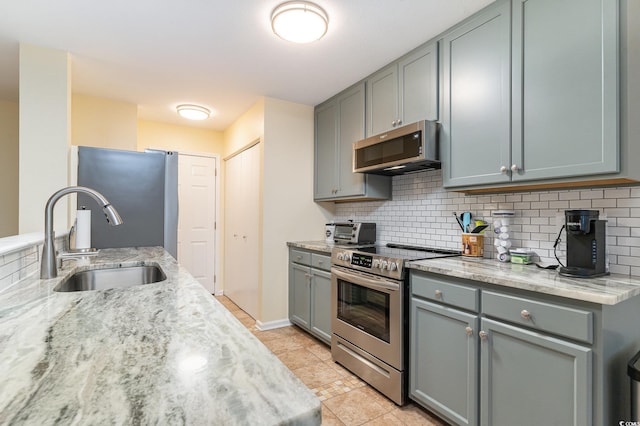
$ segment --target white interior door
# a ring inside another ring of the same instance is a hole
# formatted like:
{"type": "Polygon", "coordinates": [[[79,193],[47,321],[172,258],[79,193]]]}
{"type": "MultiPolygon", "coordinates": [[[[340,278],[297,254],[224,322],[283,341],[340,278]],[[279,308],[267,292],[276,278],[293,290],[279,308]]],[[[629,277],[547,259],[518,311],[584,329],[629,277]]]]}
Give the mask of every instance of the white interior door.
{"type": "Polygon", "coordinates": [[[216,157],[202,156],[179,153],[179,207],[178,234],[178,260],[211,294],[215,293],[215,226],[216,204],[216,157]]]}
{"type": "Polygon", "coordinates": [[[260,260],[259,252],[260,244],[259,238],[260,198],[260,145],[258,144],[226,160],[225,185],[225,279],[224,294],[242,309],[254,318],[258,318],[260,298],[259,266],[260,260]]]}

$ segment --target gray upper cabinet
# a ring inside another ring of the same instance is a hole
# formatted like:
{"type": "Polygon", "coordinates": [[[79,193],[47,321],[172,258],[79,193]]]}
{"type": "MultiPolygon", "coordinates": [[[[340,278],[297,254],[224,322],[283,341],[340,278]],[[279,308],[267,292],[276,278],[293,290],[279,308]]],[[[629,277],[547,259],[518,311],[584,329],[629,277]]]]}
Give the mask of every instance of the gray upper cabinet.
{"type": "Polygon", "coordinates": [[[586,176],[619,172],[618,39],[618,6],[616,0],[514,0],[496,4],[443,36],[443,101],[441,143],[444,187],[457,187],[586,176]]]}
{"type": "Polygon", "coordinates": [[[503,3],[480,14],[448,34],[442,39],[443,53],[443,107],[440,134],[440,146],[444,186],[458,186],[509,181],[509,176],[500,172],[501,165],[510,162],[510,3],[503,3]]]}
{"type": "Polygon", "coordinates": [[[438,43],[432,43],[423,46],[406,55],[399,60],[377,72],[367,79],[367,136],[378,134],[399,126],[422,120],[438,120],[438,43]]]}
{"type": "Polygon", "coordinates": [[[391,181],[389,177],[353,173],[352,147],[354,142],[364,138],[365,128],[365,84],[362,82],[346,90],[315,108],[315,183],[314,200],[320,201],[367,199],[386,199],[390,197],[391,191],[391,181]]]}
{"type": "Polygon", "coordinates": [[[314,199],[325,199],[334,197],[339,177],[337,155],[336,149],[337,133],[337,100],[333,100],[316,107],[315,112],[315,183],[314,199]]]}
{"type": "Polygon", "coordinates": [[[599,174],[619,171],[618,132],[618,84],[617,25],[618,9],[616,0],[513,0],[513,75],[512,110],[513,120],[511,173],[514,181],[599,174]]]}

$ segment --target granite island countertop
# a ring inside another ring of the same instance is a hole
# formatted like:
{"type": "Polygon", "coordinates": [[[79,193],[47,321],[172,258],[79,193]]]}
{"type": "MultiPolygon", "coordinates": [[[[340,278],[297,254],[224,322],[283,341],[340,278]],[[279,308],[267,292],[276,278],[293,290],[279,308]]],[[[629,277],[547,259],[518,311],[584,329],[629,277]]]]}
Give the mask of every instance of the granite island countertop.
{"type": "Polygon", "coordinates": [[[538,268],[535,264],[526,265],[500,262],[495,259],[472,258],[466,257],[449,257],[408,262],[408,267],[412,269],[508,287],[552,295],[599,304],[610,305],[616,304],[640,294],[640,278],[613,274],[607,276],[595,278],[570,278],[559,275],[557,271],[538,268]]]}
{"type": "Polygon", "coordinates": [[[41,280],[34,274],[0,293],[0,367],[3,371],[0,383],[0,424],[217,424],[224,425],[321,424],[320,400],[224,307],[214,298],[163,249],[157,248],[104,249],[85,266],[76,266],[74,261],[65,261],[65,268],[57,279],[41,280]],[[63,293],[53,292],[54,285],[76,270],[135,265],[159,265],[168,277],[167,281],[123,289],[63,293]]]}

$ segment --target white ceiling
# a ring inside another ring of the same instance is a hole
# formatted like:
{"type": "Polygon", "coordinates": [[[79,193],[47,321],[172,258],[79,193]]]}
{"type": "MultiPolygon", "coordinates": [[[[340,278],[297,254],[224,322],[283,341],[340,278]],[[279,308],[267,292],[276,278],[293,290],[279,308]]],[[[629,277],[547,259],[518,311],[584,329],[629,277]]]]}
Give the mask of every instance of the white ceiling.
{"type": "Polygon", "coordinates": [[[327,34],[322,40],[306,45],[298,45],[283,41],[271,32],[269,17],[278,0],[126,0],[93,1],[89,0],[0,0],[0,99],[18,101],[18,44],[25,43],[68,51],[72,58],[72,92],[135,103],[142,119],[224,130],[262,95],[314,106],[366,76],[488,4],[494,0],[315,0],[329,14],[330,26],[327,34]],[[195,124],[178,117],[174,107],[181,103],[197,103],[215,111],[214,118],[195,124]]]}

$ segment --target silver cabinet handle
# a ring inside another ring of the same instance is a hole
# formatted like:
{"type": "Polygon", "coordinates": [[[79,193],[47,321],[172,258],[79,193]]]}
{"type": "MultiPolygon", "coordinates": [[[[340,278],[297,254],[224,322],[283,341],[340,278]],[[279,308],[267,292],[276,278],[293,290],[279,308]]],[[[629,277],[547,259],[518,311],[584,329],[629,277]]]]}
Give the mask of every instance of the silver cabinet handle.
{"type": "Polygon", "coordinates": [[[398,126],[402,124],[402,120],[400,118],[399,120],[398,118],[397,123],[398,126]]]}
{"type": "Polygon", "coordinates": [[[529,312],[526,310],[522,310],[520,314],[521,317],[526,320],[530,320],[532,319],[531,316],[530,312],[529,312]]]}
{"type": "Polygon", "coordinates": [[[323,264],[323,261],[318,261],[318,264],[321,265],[323,264]]]}
{"type": "Polygon", "coordinates": [[[470,337],[473,333],[473,329],[471,327],[467,326],[465,329],[466,334],[470,337]]]}
{"type": "Polygon", "coordinates": [[[502,166],[500,169],[500,171],[502,174],[506,174],[508,170],[506,166],[502,166]]]}
{"type": "Polygon", "coordinates": [[[392,126],[395,127],[396,127],[396,122],[397,124],[396,120],[393,120],[392,122],[392,126]]]}
{"type": "Polygon", "coordinates": [[[488,333],[484,331],[480,331],[479,334],[480,339],[483,340],[487,340],[488,338],[488,333]]]}
{"type": "Polygon", "coordinates": [[[511,167],[511,171],[513,172],[517,172],[519,168],[518,167],[516,164],[513,164],[511,167]]]}
{"type": "Polygon", "coordinates": [[[301,257],[303,256],[300,255],[296,256],[297,261],[298,260],[301,260],[303,258],[301,257]]]}
{"type": "Polygon", "coordinates": [[[435,290],[435,297],[438,299],[442,299],[442,291],[440,290],[435,290]]]}

